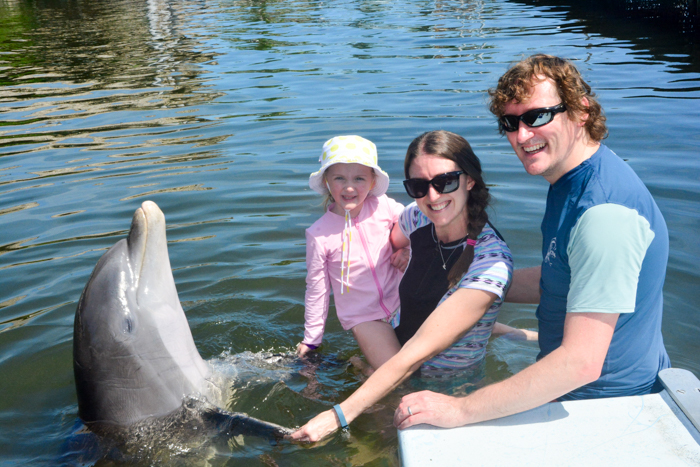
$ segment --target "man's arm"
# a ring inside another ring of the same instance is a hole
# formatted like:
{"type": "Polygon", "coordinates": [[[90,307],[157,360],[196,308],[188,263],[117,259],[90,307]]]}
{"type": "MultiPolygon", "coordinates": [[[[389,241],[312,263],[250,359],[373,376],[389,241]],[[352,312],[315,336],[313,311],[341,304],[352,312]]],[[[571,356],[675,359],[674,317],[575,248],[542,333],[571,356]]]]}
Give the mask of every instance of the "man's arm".
{"type": "Polygon", "coordinates": [[[540,300],[540,289],[541,266],[517,269],[513,273],[513,277],[512,282],[505,299],[505,302],[538,304],[540,300]]]}
{"type": "Polygon", "coordinates": [[[499,322],[495,322],[492,331],[492,337],[504,337],[511,340],[517,340],[538,341],[538,332],[526,329],[516,328],[510,326],[499,322]]]}
{"type": "Polygon", "coordinates": [[[561,346],[531,366],[504,381],[485,387],[464,398],[456,398],[426,391],[405,395],[395,413],[394,423],[400,430],[419,423],[425,423],[442,427],[454,427],[502,417],[525,411],[554,400],[574,389],[596,380],[600,375],[619,315],[604,313],[568,313],[565,322],[563,340],[561,346]],[[413,415],[408,415],[409,406],[413,415]]]}

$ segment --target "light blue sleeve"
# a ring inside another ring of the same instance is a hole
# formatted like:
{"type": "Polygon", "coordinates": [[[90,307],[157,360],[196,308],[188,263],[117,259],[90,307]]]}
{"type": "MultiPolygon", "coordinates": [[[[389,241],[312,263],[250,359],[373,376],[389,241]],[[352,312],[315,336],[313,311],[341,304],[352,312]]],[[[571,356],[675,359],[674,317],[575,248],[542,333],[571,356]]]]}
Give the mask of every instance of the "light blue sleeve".
{"type": "Polygon", "coordinates": [[[430,223],[429,219],[422,213],[414,201],[404,208],[399,218],[399,225],[402,232],[407,239],[410,239],[410,235],[419,228],[430,223]]]}
{"type": "Polygon", "coordinates": [[[567,312],[629,313],[634,312],[638,280],[643,260],[647,250],[655,235],[648,221],[635,210],[616,204],[602,204],[589,209],[581,216],[572,230],[567,250],[571,272],[571,282],[567,300],[567,312]]]}

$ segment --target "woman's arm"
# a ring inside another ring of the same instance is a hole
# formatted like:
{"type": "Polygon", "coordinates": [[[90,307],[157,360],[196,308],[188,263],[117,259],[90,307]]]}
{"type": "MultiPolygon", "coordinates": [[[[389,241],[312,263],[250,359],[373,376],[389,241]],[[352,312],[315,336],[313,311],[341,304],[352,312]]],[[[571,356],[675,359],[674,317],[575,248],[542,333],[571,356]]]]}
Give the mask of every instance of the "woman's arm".
{"type": "Polygon", "coordinates": [[[619,315],[610,313],[579,313],[567,313],[564,325],[564,335],[560,347],[527,368],[505,380],[482,388],[464,397],[455,397],[424,391],[405,395],[395,413],[394,423],[397,428],[403,429],[416,424],[425,423],[442,427],[454,427],[503,417],[534,408],[556,399],[572,390],[599,378],[619,315]],[[412,414],[408,413],[408,406],[412,407],[412,414]]]}
{"type": "Polygon", "coordinates": [[[404,235],[400,227],[398,222],[396,222],[393,227],[390,234],[390,241],[394,250],[397,251],[407,247],[410,245],[410,239],[404,235]]]}
{"type": "Polygon", "coordinates": [[[404,273],[410,258],[410,254],[408,247],[410,244],[410,239],[405,236],[397,221],[394,225],[390,234],[390,241],[395,252],[391,256],[390,262],[392,266],[404,273]]]}
{"type": "MultiPolygon", "coordinates": [[[[383,365],[356,391],[340,405],[346,419],[349,423],[395,388],[426,361],[450,346],[464,335],[484,315],[496,298],[492,293],[474,289],[459,289],[439,306],[427,319],[412,338],[405,344],[401,351],[383,365]]],[[[291,435],[292,440],[315,442],[336,431],[340,426],[334,410],[328,410],[315,417],[299,430],[291,435]]]]}

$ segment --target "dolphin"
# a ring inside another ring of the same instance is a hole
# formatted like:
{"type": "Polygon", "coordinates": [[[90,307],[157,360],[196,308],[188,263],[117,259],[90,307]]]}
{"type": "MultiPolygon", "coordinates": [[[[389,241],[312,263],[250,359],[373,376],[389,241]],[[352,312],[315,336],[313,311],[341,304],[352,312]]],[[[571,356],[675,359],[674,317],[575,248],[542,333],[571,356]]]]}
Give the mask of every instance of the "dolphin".
{"type": "Polygon", "coordinates": [[[192,404],[191,400],[221,403],[224,384],[218,384],[209,364],[202,359],[196,347],[186,318],[179,300],[168,256],[164,215],[155,203],[146,200],[134,215],[128,237],[119,241],[101,257],[83,291],[75,314],[73,348],[74,372],[80,418],[90,430],[98,434],[143,425],[144,421],[172,418],[174,413],[194,406],[203,408],[203,423],[208,423],[211,429],[237,434],[251,434],[277,440],[290,433],[289,429],[237,413],[231,413],[210,404],[192,404]]]}

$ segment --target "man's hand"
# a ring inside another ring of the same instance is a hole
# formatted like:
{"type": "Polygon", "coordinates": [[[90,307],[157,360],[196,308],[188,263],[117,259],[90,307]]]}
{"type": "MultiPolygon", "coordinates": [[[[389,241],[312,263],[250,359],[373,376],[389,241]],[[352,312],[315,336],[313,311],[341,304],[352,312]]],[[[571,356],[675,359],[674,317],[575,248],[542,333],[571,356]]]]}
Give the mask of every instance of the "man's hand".
{"type": "Polygon", "coordinates": [[[395,412],[394,419],[394,425],[399,429],[404,429],[414,425],[424,423],[440,427],[450,428],[464,425],[468,422],[463,419],[463,414],[461,408],[460,399],[429,391],[423,391],[404,396],[401,403],[395,412]]]}
{"type": "Polygon", "coordinates": [[[442,427],[454,427],[499,418],[528,410],[553,400],[581,386],[596,380],[600,375],[619,315],[610,313],[578,313],[567,313],[561,346],[527,368],[505,380],[482,388],[464,397],[457,398],[425,391],[404,396],[395,413],[394,423],[397,428],[403,429],[421,422],[442,427]]]}

